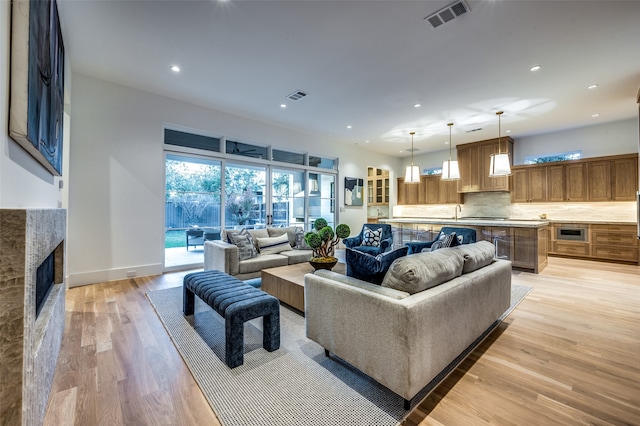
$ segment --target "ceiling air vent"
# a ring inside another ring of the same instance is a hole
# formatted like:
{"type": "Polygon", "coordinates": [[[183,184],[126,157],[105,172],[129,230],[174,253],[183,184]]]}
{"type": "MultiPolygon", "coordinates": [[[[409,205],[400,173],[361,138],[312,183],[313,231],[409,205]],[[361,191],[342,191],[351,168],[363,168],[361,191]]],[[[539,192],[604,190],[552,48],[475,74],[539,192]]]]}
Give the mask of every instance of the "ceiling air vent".
{"type": "Polygon", "coordinates": [[[293,101],[297,101],[307,96],[308,95],[304,92],[300,91],[295,91],[288,95],[287,94],[287,98],[293,100],[293,101]]]}
{"type": "Polygon", "coordinates": [[[462,0],[459,0],[449,5],[435,13],[424,18],[429,24],[433,29],[437,28],[454,19],[462,15],[467,13],[470,9],[466,3],[462,0]]]}

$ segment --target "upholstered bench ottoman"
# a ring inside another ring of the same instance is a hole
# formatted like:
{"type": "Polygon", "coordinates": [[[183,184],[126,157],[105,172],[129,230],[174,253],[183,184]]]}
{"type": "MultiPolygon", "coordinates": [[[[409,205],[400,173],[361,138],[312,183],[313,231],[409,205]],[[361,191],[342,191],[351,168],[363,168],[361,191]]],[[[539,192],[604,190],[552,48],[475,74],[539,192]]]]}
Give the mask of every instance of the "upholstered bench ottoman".
{"type": "Polygon", "coordinates": [[[279,302],[278,299],[235,278],[223,272],[216,270],[198,272],[185,275],[183,282],[183,311],[185,315],[192,315],[194,311],[194,296],[196,295],[225,319],[225,362],[230,368],[234,368],[244,363],[244,322],[259,317],[263,317],[263,348],[271,352],[277,350],[280,344],[279,302]]]}

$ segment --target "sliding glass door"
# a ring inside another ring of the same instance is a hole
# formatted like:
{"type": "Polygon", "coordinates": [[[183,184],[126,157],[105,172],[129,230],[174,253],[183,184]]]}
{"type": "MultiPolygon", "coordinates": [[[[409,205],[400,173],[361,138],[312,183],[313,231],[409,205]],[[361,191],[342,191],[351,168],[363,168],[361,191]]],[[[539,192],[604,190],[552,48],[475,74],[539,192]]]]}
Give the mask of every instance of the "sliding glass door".
{"type": "Polygon", "coordinates": [[[233,164],[227,163],[225,170],[225,228],[229,229],[254,228],[266,227],[267,223],[266,184],[267,168],[263,166],[257,166],[245,164],[233,164]]]}
{"type": "Polygon", "coordinates": [[[202,263],[202,249],[205,240],[219,238],[221,226],[221,162],[211,159],[173,154],[167,154],[165,161],[165,268],[175,268],[187,265],[202,263]]]}
{"type": "Polygon", "coordinates": [[[300,226],[304,227],[305,219],[305,193],[307,185],[305,185],[305,170],[287,170],[274,168],[271,173],[272,184],[271,187],[271,220],[270,222],[272,226],[300,226]]]}
{"type": "Polygon", "coordinates": [[[336,199],[337,159],[316,156],[301,152],[246,142],[231,140],[223,136],[200,135],[177,130],[165,129],[165,165],[166,177],[165,200],[165,270],[173,270],[202,265],[205,240],[220,239],[223,229],[261,228],[269,226],[301,226],[310,231],[315,220],[322,216],[330,225],[335,226],[336,218],[336,199]]]}
{"type": "Polygon", "coordinates": [[[332,174],[312,173],[308,173],[309,190],[307,214],[308,225],[308,229],[312,229],[313,223],[316,219],[321,217],[327,220],[330,226],[335,227],[335,211],[336,201],[335,190],[336,176],[332,174]]]}

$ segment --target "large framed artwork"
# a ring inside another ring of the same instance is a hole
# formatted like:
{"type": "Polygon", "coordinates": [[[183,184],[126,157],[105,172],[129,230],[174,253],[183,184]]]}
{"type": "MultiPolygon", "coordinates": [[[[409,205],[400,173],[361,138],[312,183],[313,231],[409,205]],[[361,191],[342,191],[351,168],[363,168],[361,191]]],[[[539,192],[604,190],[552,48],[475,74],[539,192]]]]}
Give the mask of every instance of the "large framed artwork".
{"type": "Polygon", "coordinates": [[[363,206],[363,179],[354,178],[350,177],[345,177],[345,195],[344,197],[345,205],[350,206],[363,206]]]}
{"type": "Polygon", "coordinates": [[[9,135],[54,175],[60,176],[62,171],[63,118],[64,102],[64,48],[57,8],[56,0],[12,0],[11,53],[11,97],[9,115],[9,135]]]}

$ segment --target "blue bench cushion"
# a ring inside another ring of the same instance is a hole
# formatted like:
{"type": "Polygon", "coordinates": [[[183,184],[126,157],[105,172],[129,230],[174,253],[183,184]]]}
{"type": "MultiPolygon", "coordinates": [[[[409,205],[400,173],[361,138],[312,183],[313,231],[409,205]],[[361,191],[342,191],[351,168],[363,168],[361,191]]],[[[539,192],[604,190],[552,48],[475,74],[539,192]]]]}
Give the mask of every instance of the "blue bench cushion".
{"type": "Polygon", "coordinates": [[[225,319],[225,361],[230,368],[243,364],[244,344],[244,322],[259,317],[263,317],[263,347],[270,352],[279,348],[280,344],[279,311],[279,301],[274,297],[223,272],[215,270],[192,273],[185,275],[183,282],[183,311],[186,316],[194,313],[194,299],[196,295],[225,319]]]}

